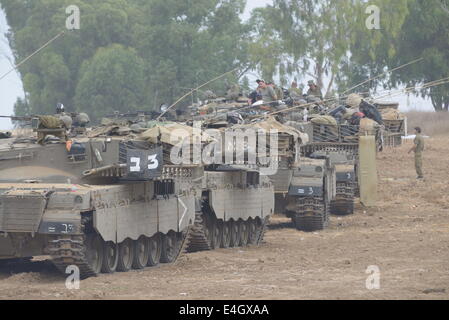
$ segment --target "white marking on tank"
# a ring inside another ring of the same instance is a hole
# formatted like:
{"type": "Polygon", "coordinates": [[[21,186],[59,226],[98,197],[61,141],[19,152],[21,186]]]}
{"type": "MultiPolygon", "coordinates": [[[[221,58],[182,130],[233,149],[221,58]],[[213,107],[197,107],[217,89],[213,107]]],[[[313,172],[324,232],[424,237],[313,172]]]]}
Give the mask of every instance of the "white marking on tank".
{"type": "Polygon", "coordinates": [[[182,222],[188,210],[187,206],[185,205],[181,199],[182,198],[178,198],[179,203],[184,207],[184,211],[180,219],[178,228],[181,229],[182,222]]]}

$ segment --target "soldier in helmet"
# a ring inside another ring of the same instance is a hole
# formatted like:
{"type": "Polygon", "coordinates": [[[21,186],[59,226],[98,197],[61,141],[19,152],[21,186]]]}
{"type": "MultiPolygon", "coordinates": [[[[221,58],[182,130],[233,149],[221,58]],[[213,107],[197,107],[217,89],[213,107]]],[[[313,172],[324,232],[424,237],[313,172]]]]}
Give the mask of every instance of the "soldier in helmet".
{"type": "Polygon", "coordinates": [[[63,114],[64,114],[65,110],[65,108],[63,104],[62,103],[58,103],[56,109],[56,114],[60,115],[63,114]]]}
{"type": "Polygon", "coordinates": [[[322,100],[323,99],[323,95],[321,91],[321,89],[318,85],[317,86],[313,80],[309,80],[308,83],[309,89],[307,93],[308,96],[313,96],[318,98],[322,100]]]}

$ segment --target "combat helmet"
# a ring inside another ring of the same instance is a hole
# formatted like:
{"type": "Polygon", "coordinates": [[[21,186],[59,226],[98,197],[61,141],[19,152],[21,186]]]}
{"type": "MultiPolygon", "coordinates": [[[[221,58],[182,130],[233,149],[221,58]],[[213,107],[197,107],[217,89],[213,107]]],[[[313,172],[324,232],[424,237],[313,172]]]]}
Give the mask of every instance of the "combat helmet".
{"type": "Polygon", "coordinates": [[[355,109],[359,107],[362,102],[362,97],[359,95],[354,93],[349,95],[346,101],[346,104],[350,107],[355,109]]]}

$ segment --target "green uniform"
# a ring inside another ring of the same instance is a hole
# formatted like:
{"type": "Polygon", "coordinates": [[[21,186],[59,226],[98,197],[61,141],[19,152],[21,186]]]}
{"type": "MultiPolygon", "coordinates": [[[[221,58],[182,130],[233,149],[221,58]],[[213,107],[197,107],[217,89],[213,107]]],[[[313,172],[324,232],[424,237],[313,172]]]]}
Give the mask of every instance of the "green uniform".
{"type": "Polygon", "coordinates": [[[318,98],[323,99],[323,96],[321,90],[317,85],[315,88],[316,89],[309,88],[308,92],[307,93],[308,96],[314,96],[318,98]]]}
{"type": "Polygon", "coordinates": [[[226,97],[229,100],[237,100],[239,98],[240,94],[240,86],[238,85],[233,85],[228,89],[226,97]]]}
{"type": "Polygon", "coordinates": [[[267,103],[277,101],[277,97],[275,91],[272,87],[268,86],[265,88],[259,88],[261,96],[262,94],[263,101],[267,103]]]}
{"type": "Polygon", "coordinates": [[[295,98],[302,98],[303,94],[303,91],[299,88],[293,88],[293,87],[289,89],[289,93],[290,92],[292,97],[295,96],[295,98]]]}
{"type": "Polygon", "coordinates": [[[415,139],[414,142],[416,148],[415,149],[415,167],[419,178],[422,178],[423,176],[422,166],[423,166],[422,158],[422,154],[424,150],[424,140],[421,134],[417,134],[415,139]]]}
{"type": "Polygon", "coordinates": [[[282,100],[284,99],[284,95],[283,91],[281,87],[276,86],[274,87],[277,99],[278,100],[282,100]]]}

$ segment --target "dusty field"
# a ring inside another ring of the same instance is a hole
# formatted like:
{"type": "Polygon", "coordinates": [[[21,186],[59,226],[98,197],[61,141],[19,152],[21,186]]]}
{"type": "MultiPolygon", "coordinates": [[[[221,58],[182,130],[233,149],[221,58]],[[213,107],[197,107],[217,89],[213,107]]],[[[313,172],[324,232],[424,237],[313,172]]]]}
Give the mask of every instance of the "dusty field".
{"type": "Polygon", "coordinates": [[[294,230],[288,219],[274,217],[264,245],[241,250],[235,249],[185,255],[174,265],[123,274],[118,274],[89,279],[82,282],[80,290],[72,291],[65,289],[65,279],[44,262],[21,270],[0,272],[0,299],[7,299],[449,299],[449,149],[448,136],[429,140],[425,158],[426,181],[418,182],[414,179],[413,156],[405,154],[410,145],[394,150],[388,150],[379,156],[380,194],[379,206],[374,209],[364,209],[359,206],[356,215],[340,219],[333,216],[330,228],[324,232],[308,234],[294,230]],[[367,290],[365,284],[367,277],[366,270],[369,265],[377,265],[381,270],[380,290],[367,290]]]}

